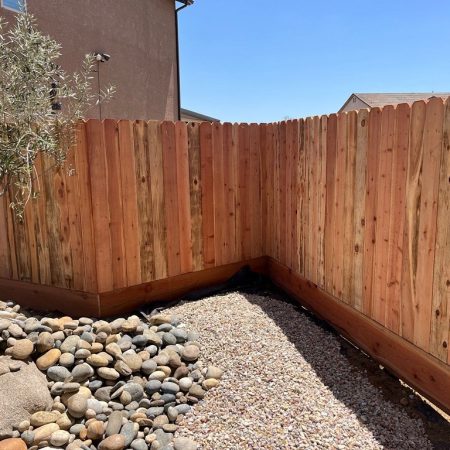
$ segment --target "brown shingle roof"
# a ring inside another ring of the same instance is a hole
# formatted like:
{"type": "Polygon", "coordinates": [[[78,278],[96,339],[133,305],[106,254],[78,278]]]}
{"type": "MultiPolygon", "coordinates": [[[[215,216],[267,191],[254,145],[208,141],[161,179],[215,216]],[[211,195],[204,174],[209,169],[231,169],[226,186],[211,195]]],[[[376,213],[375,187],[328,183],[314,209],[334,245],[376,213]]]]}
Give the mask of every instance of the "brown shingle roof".
{"type": "Polygon", "coordinates": [[[433,92],[429,93],[356,93],[352,94],[342,107],[341,110],[344,108],[353,96],[358,98],[370,108],[378,107],[382,107],[386,105],[395,105],[403,103],[407,103],[410,104],[416,101],[423,100],[427,100],[433,97],[438,97],[445,98],[450,97],[450,92],[433,92]]]}

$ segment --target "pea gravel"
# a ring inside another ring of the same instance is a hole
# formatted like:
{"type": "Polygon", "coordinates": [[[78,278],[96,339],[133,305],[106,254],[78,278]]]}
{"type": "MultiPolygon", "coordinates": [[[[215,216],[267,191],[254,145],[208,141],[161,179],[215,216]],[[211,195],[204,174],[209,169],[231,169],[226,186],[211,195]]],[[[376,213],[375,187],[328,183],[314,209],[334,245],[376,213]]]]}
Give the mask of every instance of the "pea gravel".
{"type": "Polygon", "coordinates": [[[401,406],[386,401],[379,390],[371,384],[364,373],[355,370],[340,352],[340,345],[337,339],[291,305],[271,298],[239,293],[231,293],[194,302],[181,303],[166,312],[182,317],[188,328],[199,333],[199,340],[202,345],[202,361],[216,365],[225,370],[220,386],[208,393],[207,398],[181,419],[179,435],[192,438],[205,450],[259,449],[393,449],[432,449],[421,422],[410,418],[401,406]]]}

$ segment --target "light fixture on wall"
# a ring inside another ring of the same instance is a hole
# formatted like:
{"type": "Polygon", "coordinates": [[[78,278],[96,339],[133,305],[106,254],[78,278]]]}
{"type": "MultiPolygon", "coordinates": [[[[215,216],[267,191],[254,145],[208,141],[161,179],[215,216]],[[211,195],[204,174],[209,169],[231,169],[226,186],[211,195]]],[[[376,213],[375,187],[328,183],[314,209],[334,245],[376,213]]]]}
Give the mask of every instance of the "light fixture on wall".
{"type": "Polygon", "coordinates": [[[108,53],[95,52],[94,55],[95,59],[97,63],[97,68],[96,73],[97,71],[98,95],[99,119],[102,120],[102,113],[100,83],[100,63],[104,63],[109,61],[111,57],[108,53]]]}

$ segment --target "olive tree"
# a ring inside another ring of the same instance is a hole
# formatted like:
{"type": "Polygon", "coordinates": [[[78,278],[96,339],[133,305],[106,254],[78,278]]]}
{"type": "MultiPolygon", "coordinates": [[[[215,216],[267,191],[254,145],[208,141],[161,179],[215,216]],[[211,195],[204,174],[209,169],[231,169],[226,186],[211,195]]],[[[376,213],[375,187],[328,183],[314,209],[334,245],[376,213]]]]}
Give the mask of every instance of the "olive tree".
{"type": "Polygon", "coordinates": [[[61,55],[61,45],[39,31],[32,15],[26,12],[18,15],[15,24],[9,25],[0,18],[0,195],[4,195],[9,189],[12,194],[10,205],[21,218],[27,201],[38,194],[35,165],[36,157],[41,153],[46,158],[51,158],[55,165],[62,164],[74,142],[76,125],[90,107],[111,97],[115,88],[109,87],[99,93],[92,88],[96,64],[95,55],[86,55],[78,72],[68,74],[58,64],[58,60],[61,55]]]}

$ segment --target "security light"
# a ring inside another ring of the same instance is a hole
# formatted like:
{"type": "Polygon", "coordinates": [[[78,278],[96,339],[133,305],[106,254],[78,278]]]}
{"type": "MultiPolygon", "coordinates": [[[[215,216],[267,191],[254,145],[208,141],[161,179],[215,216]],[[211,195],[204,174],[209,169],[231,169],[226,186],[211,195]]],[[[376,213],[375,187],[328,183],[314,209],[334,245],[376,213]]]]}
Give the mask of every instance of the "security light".
{"type": "Polygon", "coordinates": [[[109,61],[109,60],[111,56],[109,54],[105,53],[97,53],[93,56],[95,56],[96,61],[101,62],[105,62],[109,61]]]}

